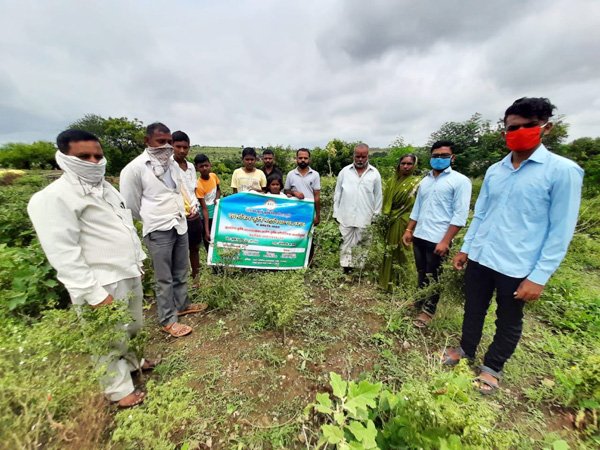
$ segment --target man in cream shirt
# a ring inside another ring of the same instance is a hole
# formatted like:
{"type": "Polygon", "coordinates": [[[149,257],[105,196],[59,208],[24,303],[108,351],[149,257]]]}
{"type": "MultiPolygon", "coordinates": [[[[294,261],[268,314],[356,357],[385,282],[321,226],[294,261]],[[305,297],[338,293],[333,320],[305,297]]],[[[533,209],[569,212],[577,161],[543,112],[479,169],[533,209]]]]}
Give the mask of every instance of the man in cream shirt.
{"type": "Polygon", "coordinates": [[[187,284],[189,251],[188,246],[187,223],[184,202],[185,185],[182,179],[178,165],[173,159],[172,135],[168,127],[161,123],[153,123],[147,127],[145,141],[147,146],[145,150],[122,170],[120,177],[120,188],[127,207],[131,209],[134,218],[142,220],[144,241],[151,255],[155,274],[157,310],[162,330],[174,337],[184,336],[192,332],[192,327],[178,322],[178,317],[187,314],[199,312],[206,308],[206,304],[191,304],[188,297],[187,284]]]}
{"type": "MultiPolygon", "coordinates": [[[[56,269],[58,278],[66,287],[74,304],[98,307],[116,302],[127,302],[133,322],[122,325],[128,336],[132,337],[142,328],[142,262],[145,257],[129,211],[118,191],[104,180],[106,160],[97,137],[87,132],[79,130],[66,130],[57,137],[56,161],[64,173],[59,179],[31,197],[28,207],[28,212],[50,264],[56,269]]],[[[127,342],[120,341],[113,344],[115,350],[109,355],[95,357],[99,363],[106,366],[106,374],[101,380],[106,396],[121,407],[135,406],[144,400],[144,393],[134,388],[130,371],[141,369],[152,369],[157,363],[149,360],[139,361],[133,352],[129,351],[127,342]]]]}

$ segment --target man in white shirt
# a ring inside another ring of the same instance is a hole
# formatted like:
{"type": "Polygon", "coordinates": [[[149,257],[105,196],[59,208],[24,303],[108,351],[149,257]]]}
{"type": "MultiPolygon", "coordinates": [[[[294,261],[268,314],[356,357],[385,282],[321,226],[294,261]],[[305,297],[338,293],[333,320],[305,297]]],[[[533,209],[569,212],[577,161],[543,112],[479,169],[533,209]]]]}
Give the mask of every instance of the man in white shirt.
{"type": "Polygon", "coordinates": [[[172,136],[168,127],[161,123],[153,123],[147,127],[145,139],[146,149],[123,169],[120,176],[120,188],[127,207],[131,209],[133,217],[142,221],[144,239],[152,258],[156,284],[157,313],[163,331],[174,337],[182,337],[192,332],[192,327],[178,322],[178,316],[202,311],[207,305],[189,303],[187,291],[187,280],[189,252],[188,248],[187,225],[183,193],[185,188],[178,165],[173,159],[172,136]]]}
{"type": "Polygon", "coordinates": [[[203,226],[202,219],[200,213],[199,202],[195,194],[195,190],[197,181],[196,172],[194,165],[186,159],[189,153],[190,145],[190,140],[187,134],[182,131],[177,131],[172,134],[174,152],[173,157],[179,168],[181,176],[185,186],[184,197],[184,201],[188,230],[189,259],[192,271],[192,279],[195,280],[199,272],[200,263],[199,256],[199,248],[203,238],[202,234],[203,226]]]}
{"type": "MultiPolygon", "coordinates": [[[[121,326],[127,337],[132,337],[142,328],[142,262],[145,258],[131,215],[118,191],[104,180],[106,160],[97,137],[90,133],[80,130],[66,130],[58,135],[56,161],[64,173],[60,178],[42,190],[33,195],[28,205],[28,212],[50,264],[56,269],[58,278],[66,287],[74,304],[98,307],[118,302],[126,302],[133,321],[121,326]]],[[[95,357],[99,364],[106,367],[106,374],[101,380],[106,396],[121,407],[135,406],[144,400],[144,393],[134,388],[130,371],[142,369],[152,369],[157,362],[137,359],[134,352],[129,350],[127,340],[113,343],[113,352],[107,355],[95,357]]]]}
{"type": "Polygon", "coordinates": [[[353,249],[366,241],[365,230],[371,223],[373,218],[381,212],[382,204],[382,186],[380,174],[368,161],[369,148],[367,144],[361,143],[354,148],[354,163],[345,167],[338,173],[334,197],[334,217],[338,222],[343,241],[340,250],[340,264],[346,273],[350,272],[353,267],[364,267],[365,257],[353,257],[353,249]]]}

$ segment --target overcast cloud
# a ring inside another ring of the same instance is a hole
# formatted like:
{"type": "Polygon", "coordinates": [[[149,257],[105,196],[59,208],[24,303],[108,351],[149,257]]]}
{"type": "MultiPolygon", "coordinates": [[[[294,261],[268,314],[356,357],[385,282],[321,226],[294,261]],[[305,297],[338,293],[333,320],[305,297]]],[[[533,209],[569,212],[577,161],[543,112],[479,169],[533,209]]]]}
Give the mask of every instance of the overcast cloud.
{"type": "Polygon", "coordinates": [[[148,123],[158,120],[189,133],[194,143],[205,145],[259,145],[324,146],[329,139],[362,140],[374,146],[388,146],[398,135],[419,146],[445,121],[464,121],[477,112],[495,122],[514,99],[524,96],[548,96],[571,125],[569,137],[600,136],[600,0],[566,0],[481,2],[473,0],[417,1],[240,0],[200,1],[173,0],[168,2],[121,0],[88,1],[66,0],[31,1],[0,0],[0,49],[4,57],[0,77],[0,142],[50,140],[71,122],[88,113],[136,118],[148,123]]]}

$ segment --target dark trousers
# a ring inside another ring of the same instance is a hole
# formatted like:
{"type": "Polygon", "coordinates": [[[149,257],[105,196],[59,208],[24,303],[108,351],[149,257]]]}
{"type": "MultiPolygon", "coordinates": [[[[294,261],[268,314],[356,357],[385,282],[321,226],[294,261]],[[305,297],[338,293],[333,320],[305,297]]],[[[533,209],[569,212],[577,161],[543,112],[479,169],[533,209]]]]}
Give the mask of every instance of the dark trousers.
{"type": "MultiPolygon", "coordinates": [[[[437,244],[429,241],[414,237],[413,240],[413,248],[418,277],[418,286],[421,288],[428,286],[431,280],[437,281],[441,272],[441,265],[444,259],[433,252],[437,244]]],[[[432,315],[435,314],[438,302],[440,297],[438,291],[421,300],[416,303],[417,307],[432,315]]]]}
{"type": "Polygon", "coordinates": [[[473,358],[482,336],[484,322],[494,291],[496,291],[497,310],[496,315],[496,331],[493,340],[484,358],[484,366],[497,372],[501,372],[506,361],[512,356],[521,337],[523,322],[523,309],[526,302],[514,299],[514,293],[523,279],[510,277],[493,270],[469,259],[465,275],[465,288],[466,300],[462,330],[461,347],[469,358],[473,358]]]}
{"type": "MultiPolygon", "coordinates": [[[[209,244],[210,234],[212,231],[213,218],[209,218],[208,221],[208,226],[209,234],[207,237],[204,232],[204,228],[203,227],[204,242],[204,246],[207,252],[208,252],[209,248],[209,244]]],[[[204,221],[202,226],[204,227],[204,221]]]]}

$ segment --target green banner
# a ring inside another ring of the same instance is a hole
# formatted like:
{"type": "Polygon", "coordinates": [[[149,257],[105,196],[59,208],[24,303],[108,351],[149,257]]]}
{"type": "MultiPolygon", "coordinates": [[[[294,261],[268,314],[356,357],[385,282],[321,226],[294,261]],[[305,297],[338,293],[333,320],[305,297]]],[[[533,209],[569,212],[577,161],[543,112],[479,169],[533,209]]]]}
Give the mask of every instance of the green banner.
{"type": "Polygon", "coordinates": [[[242,192],[220,199],[215,210],[211,235],[211,243],[208,254],[208,264],[260,269],[277,269],[282,270],[299,269],[307,267],[312,236],[311,230],[314,216],[314,202],[310,200],[301,200],[280,196],[250,192],[242,192]]]}

